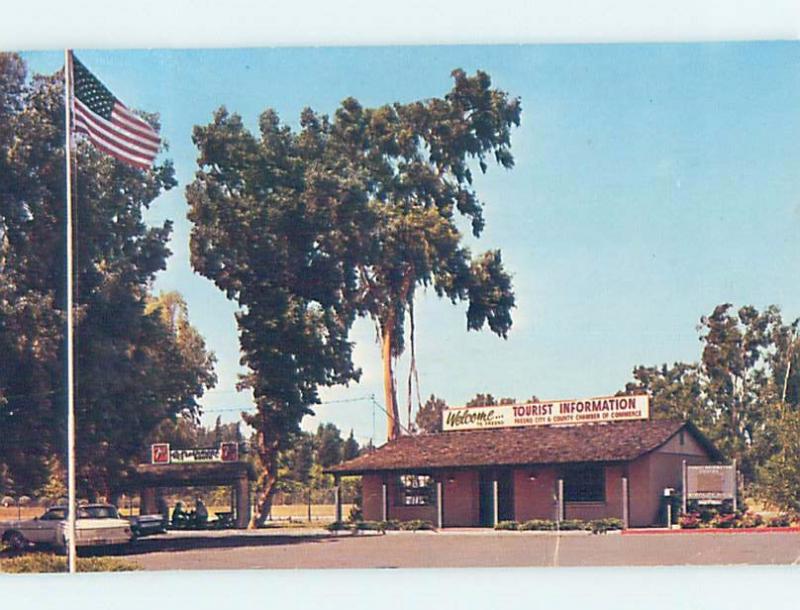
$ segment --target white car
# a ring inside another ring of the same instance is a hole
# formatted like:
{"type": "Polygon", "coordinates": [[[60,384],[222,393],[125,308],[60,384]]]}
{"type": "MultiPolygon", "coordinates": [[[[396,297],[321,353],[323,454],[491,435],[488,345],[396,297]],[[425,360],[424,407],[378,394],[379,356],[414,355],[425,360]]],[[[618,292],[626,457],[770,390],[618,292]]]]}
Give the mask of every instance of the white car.
{"type": "MultiPolygon", "coordinates": [[[[0,539],[14,550],[23,550],[31,545],[43,545],[50,546],[62,551],[67,547],[67,507],[57,506],[49,509],[41,516],[32,519],[0,522],[0,539]]],[[[76,523],[76,546],[81,547],[129,544],[133,537],[130,521],[119,518],[116,507],[104,504],[93,504],[78,507],[76,523]]]]}

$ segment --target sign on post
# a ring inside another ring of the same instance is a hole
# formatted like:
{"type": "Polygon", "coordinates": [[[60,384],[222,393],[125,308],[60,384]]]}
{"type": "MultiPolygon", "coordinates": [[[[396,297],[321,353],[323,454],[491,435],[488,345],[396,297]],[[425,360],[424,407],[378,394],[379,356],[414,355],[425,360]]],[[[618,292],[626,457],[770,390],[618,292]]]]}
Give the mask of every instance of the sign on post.
{"type": "Polygon", "coordinates": [[[735,465],[700,465],[700,466],[686,466],[686,499],[708,504],[721,503],[726,500],[736,500],[736,472],[735,465]]]}
{"type": "Polygon", "coordinates": [[[523,426],[564,425],[587,423],[597,423],[649,418],[649,397],[645,395],[632,395],[537,402],[479,407],[469,407],[445,409],[443,413],[443,430],[466,430],[523,426]]]}
{"type": "Polygon", "coordinates": [[[238,442],[223,442],[217,447],[207,448],[171,449],[169,443],[159,443],[151,445],[151,464],[158,464],[206,463],[211,462],[233,462],[238,461],[238,442]]]}

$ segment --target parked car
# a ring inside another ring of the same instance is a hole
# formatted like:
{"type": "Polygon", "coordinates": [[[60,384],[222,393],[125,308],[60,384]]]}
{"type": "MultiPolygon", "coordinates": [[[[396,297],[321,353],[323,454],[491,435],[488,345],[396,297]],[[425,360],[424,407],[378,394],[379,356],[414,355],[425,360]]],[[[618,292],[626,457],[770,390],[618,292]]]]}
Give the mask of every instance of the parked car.
{"type": "Polygon", "coordinates": [[[167,529],[167,522],[163,515],[157,514],[152,514],[148,515],[132,515],[127,518],[130,523],[133,534],[136,538],[162,533],[166,533],[167,529]]]}
{"type": "MultiPolygon", "coordinates": [[[[32,545],[50,546],[62,552],[67,547],[67,507],[55,506],[47,510],[42,516],[31,519],[0,522],[0,540],[15,550],[23,550],[32,545]]],[[[132,540],[133,535],[130,522],[119,517],[115,506],[103,504],[92,504],[78,507],[76,523],[76,546],[80,547],[120,545],[128,544],[132,540]]]]}

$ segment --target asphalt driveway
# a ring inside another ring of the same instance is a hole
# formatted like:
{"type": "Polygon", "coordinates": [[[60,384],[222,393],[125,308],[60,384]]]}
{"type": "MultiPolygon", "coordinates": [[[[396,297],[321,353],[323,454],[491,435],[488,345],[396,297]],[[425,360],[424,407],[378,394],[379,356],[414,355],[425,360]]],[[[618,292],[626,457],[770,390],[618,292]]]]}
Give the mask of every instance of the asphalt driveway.
{"type": "Polygon", "coordinates": [[[147,570],[280,568],[424,568],[517,566],[600,566],[729,565],[800,564],[800,533],[794,532],[711,534],[587,535],[583,533],[550,534],[477,530],[448,530],[441,532],[391,532],[384,535],[329,535],[326,531],[302,530],[270,530],[210,532],[175,532],[140,540],[122,554],[147,570]]]}

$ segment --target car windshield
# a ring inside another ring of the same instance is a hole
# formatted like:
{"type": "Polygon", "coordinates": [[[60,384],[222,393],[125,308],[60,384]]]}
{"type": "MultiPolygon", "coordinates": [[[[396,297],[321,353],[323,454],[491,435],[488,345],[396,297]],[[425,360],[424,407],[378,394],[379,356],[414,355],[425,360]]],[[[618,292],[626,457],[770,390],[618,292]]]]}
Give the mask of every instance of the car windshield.
{"type": "Polygon", "coordinates": [[[84,510],[79,511],[78,518],[93,518],[97,519],[108,518],[118,518],[118,514],[116,508],[113,506],[90,506],[82,508],[84,510]],[[85,511],[86,515],[83,514],[85,511]]]}
{"type": "Polygon", "coordinates": [[[41,518],[43,520],[62,520],[66,519],[66,509],[60,508],[48,510],[41,518]]]}
{"type": "MultiPolygon", "coordinates": [[[[79,507],[77,514],[77,519],[89,519],[118,518],[117,509],[113,506],[90,506],[86,507],[79,507]]],[[[58,507],[49,510],[40,518],[43,520],[63,520],[67,519],[67,509],[58,507]]]]}

